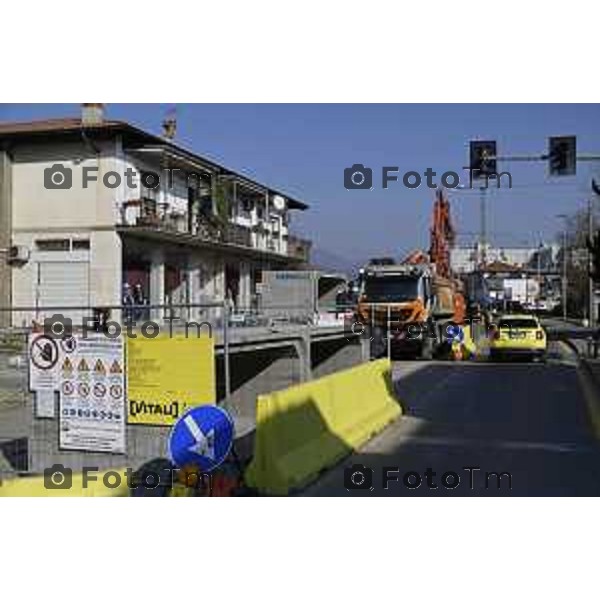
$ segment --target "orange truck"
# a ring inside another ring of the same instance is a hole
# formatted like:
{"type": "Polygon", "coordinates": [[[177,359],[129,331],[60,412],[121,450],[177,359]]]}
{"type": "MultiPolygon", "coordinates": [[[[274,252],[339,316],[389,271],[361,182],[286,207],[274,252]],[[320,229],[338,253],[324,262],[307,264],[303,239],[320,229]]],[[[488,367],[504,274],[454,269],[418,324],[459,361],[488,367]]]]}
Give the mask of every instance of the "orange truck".
{"type": "Polygon", "coordinates": [[[450,204],[443,191],[438,189],[433,207],[429,254],[415,250],[400,264],[385,264],[369,265],[363,269],[360,294],[357,308],[358,318],[370,333],[372,355],[380,355],[385,351],[387,344],[387,331],[390,330],[390,343],[394,349],[410,351],[428,359],[450,348],[452,338],[448,328],[451,324],[464,324],[466,310],[462,282],[453,276],[450,266],[450,252],[455,236],[450,213],[450,204]]]}
{"type": "Polygon", "coordinates": [[[381,266],[368,266],[364,269],[357,311],[359,320],[370,334],[372,355],[378,356],[386,352],[388,332],[393,351],[412,353],[427,359],[450,349],[449,325],[463,323],[465,314],[464,298],[458,289],[458,282],[437,275],[433,264],[396,264],[381,266]]]}

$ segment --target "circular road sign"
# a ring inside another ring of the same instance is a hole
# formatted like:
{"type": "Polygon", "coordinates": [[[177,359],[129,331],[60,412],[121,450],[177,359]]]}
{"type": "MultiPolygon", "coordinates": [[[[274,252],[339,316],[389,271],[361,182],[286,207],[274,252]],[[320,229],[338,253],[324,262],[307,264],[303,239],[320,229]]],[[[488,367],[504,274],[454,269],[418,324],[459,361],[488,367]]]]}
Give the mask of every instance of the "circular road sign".
{"type": "Polygon", "coordinates": [[[189,409],[173,426],[168,441],[168,450],[172,463],[181,468],[193,465],[199,468],[203,472],[210,472],[220,465],[226,458],[232,447],[234,432],[234,424],[229,414],[222,408],[212,405],[203,405],[189,409]]]}
{"type": "Polygon", "coordinates": [[[464,342],[464,332],[463,328],[459,325],[449,325],[446,329],[446,337],[448,341],[453,341],[464,342]]]}

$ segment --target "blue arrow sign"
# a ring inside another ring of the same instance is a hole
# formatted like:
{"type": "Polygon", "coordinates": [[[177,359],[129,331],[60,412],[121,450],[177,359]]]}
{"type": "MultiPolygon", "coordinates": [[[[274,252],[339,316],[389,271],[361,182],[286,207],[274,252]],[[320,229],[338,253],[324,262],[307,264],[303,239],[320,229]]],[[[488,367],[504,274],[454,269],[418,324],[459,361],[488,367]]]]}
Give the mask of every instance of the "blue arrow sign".
{"type": "Polygon", "coordinates": [[[211,472],[225,460],[231,449],[234,433],[234,426],[230,415],[222,408],[212,405],[203,405],[189,409],[173,426],[168,441],[168,451],[172,461],[177,467],[182,468],[192,465],[196,466],[203,472],[211,472]]]}
{"type": "Polygon", "coordinates": [[[462,343],[464,340],[464,332],[462,327],[458,325],[449,325],[446,329],[446,339],[450,341],[456,340],[462,343]]]}

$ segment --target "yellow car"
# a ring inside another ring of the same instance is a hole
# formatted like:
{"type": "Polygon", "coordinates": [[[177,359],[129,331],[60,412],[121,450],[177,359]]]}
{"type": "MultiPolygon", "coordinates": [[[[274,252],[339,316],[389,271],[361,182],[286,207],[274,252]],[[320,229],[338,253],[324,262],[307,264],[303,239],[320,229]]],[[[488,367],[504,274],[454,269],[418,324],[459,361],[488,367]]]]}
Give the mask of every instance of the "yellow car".
{"type": "Polygon", "coordinates": [[[537,317],[530,315],[509,314],[501,316],[493,326],[490,342],[490,359],[494,360],[505,357],[527,356],[525,357],[544,359],[547,351],[547,339],[546,334],[537,317]]]}

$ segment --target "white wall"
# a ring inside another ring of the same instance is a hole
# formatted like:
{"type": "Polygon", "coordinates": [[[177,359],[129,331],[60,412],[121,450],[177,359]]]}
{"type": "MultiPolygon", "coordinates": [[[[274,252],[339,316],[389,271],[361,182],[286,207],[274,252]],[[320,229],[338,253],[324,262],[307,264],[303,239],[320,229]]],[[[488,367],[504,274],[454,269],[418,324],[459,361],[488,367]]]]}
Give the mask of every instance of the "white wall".
{"type": "MultiPolygon", "coordinates": [[[[106,172],[119,169],[115,142],[95,144],[100,151],[99,155],[83,143],[38,146],[17,146],[14,150],[11,193],[12,203],[12,244],[28,247],[30,258],[26,265],[12,267],[13,306],[36,306],[38,263],[48,261],[89,261],[90,268],[89,302],[93,306],[119,303],[122,271],[121,241],[114,229],[118,216],[117,191],[103,186],[102,177],[106,172]],[[36,241],[50,239],[82,239],[90,241],[90,251],[40,252],[36,246],[36,241]],[[44,171],[56,164],[60,164],[72,171],[72,187],[68,189],[45,189],[44,171]],[[84,167],[97,167],[98,182],[89,182],[87,189],[82,186],[84,167]]],[[[31,320],[32,315],[14,315],[13,324],[18,325],[31,320]]]]}
{"type": "Polygon", "coordinates": [[[82,185],[84,167],[98,167],[97,175],[100,181],[106,172],[115,169],[115,143],[106,143],[98,146],[102,154],[97,155],[82,143],[73,143],[39,147],[16,147],[12,171],[12,220],[13,230],[45,230],[61,228],[113,227],[116,220],[116,211],[115,192],[98,182],[91,182],[86,189],[82,185]],[[45,189],[44,184],[44,172],[56,164],[72,170],[72,189],[45,189]]]}

